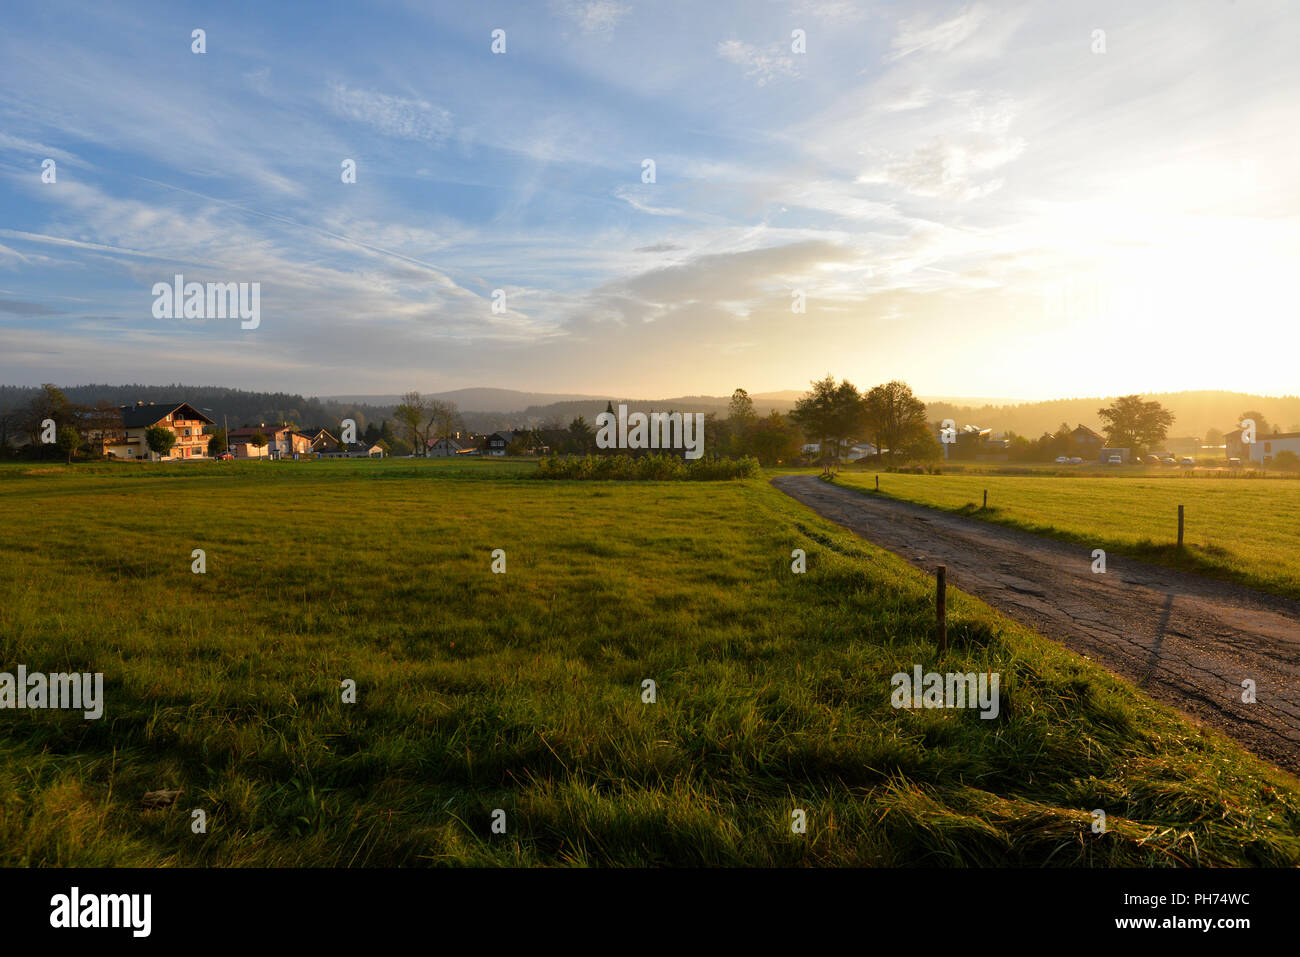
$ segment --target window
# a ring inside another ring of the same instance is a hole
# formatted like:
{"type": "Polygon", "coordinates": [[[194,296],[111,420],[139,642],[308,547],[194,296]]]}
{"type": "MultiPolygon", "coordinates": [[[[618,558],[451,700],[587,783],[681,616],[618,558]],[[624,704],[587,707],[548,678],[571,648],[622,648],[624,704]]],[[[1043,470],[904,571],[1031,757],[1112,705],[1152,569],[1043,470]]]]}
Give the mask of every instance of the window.
{"type": "Polygon", "coordinates": [[[1265,442],[1265,447],[1264,451],[1267,453],[1271,452],[1271,442],[1265,442]]]}

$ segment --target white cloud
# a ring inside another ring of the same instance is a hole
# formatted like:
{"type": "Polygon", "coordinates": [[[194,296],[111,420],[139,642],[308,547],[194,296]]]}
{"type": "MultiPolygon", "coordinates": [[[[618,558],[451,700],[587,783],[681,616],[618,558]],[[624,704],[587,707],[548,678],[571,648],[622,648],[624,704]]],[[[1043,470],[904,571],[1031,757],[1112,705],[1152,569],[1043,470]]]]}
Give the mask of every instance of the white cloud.
{"type": "Polygon", "coordinates": [[[616,0],[552,0],[552,9],[574,21],[582,32],[589,35],[609,33],[630,10],[629,6],[616,0]]]}
{"type": "Polygon", "coordinates": [[[658,216],[674,216],[685,215],[684,210],[668,207],[655,207],[650,205],[641,198],[637,191],[629,187],[621,187],[614,191],[616,197],[623,200],[639,211],[658,216]]]}
{"type": "Polygon", "coordinates": [[[783,44],[778,42],[763,48],[733,39],[719,42],[717,52],[719,56],[744,68],[744,75],[749,78],[754,78],[758,86],[764,86],[772,80],[784,76],[798,76],[793,56],[783,44]]]}
{"type": "Polygon", "coordinates": [[[331,105],[338,115],[370,125],[386,135],[397,138],[443,143],[451,133],[453,128],[450,112],[430,103],[367,90],[351,89],[342,84],[333,84],[331,105]]]}
{"type": "Polygon", "coordinates": [[[887,60],[897,60],[919,51],[924,50],[942,53],[950,51],[972,35],[987,16],[987,12],[981,4],[964,9],[954,18],[935,23],[928,14],[918,15],[900,23],[898,33],[891,42],[892,51],[887,60]]]}

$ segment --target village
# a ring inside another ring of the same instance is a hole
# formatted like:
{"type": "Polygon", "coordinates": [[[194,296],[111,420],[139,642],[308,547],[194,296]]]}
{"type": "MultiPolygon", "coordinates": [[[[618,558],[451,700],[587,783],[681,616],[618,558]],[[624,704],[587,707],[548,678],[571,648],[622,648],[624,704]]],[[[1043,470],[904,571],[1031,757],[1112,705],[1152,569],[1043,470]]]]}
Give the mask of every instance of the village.
{"type": "MultiPolygon", "coordinates": [[[[409,440],[399,439],[386,421],[382,428],[371,425],[359,438],[354,421],[304,426],[290,422],[243,424],[231,429],[215,411],[183,400],[142,402],[110,408],[105,403],[61,415],[62,422],[28,416],[27,426],[0,436],[3,453],[20,454],[31,445],[56,446],[72,455],[126,462],[172,462],[226,460],[290,460],[393,457],[420,458],[539,456],[606,451],[668,451],[694,459],[704,454],[706,417],[702,414],[628,413],[625,406],[597,415],[595,432],[579,417],[567,428],[530,426],[481,432],[460,428],[455,413],[444,421],[452,427],[440,433],[411,433],[409,440]]],[[[1101,433],[1081,423],[1071,430],[1067,424],[1034,440],[968,423],[958,428],[948,419],[933,427],[929,468],[939,465],[1036,463],[1066,467],[1214,469],[1218,470],[1293,469],[1300,464],[1300,431],[1257,433],[1253,419],[1244,419],[1229,432],[1212,431],[1207,437],[1171,436],[1143,448],[1112,446],[1101,433]]],[[[889,448],[853,436],[792,443],[783,462],[805,464],[832,461],[852,465],[901,465],[889,448]]],[[[916,457],[914,444],[906,458],[916,457]]]]}

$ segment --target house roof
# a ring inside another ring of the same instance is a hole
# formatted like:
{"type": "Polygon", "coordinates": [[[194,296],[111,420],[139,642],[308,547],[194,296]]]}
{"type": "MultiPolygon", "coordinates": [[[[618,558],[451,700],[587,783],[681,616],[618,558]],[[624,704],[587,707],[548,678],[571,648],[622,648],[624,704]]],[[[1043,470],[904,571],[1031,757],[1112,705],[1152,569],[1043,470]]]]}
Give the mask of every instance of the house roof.
{"type": "Polygon", "coordinates": [[[427,443],[429,448],[439,447],[445,444],[449,449],[462,450],[477,448],[475,443],[468,439],[458,439],[448,436],[444,436],[435,440],[431,440],[427,443]]]}
{"type": "Polygon", "coordinates": [[[292,432],[305,435],[287,425],[274,426],[244,427],[228,431],[228,439],[239,439],[250,437],[259,432],[270,438],[286,432],[292,432]]]}
{"type": "Polygon", "coordinates": [[[1081,432],[1085,437],[1099,441],[1104,441],[1102,436],[1093,430],[1086,426],[1080,424],[1069,434],[1078,436],[1081,432]]]}
{"type": "Polygon", "coordinates": [[[121,406],[123,428],[138,428],[152,426],[162,421],[169,415],[181,409],[187,410],[184,418],[200,420],[208,424],[214,424],[214,420],[210,419],[193,406],[185,402],[170,402],[152,403],[121,406]]]}

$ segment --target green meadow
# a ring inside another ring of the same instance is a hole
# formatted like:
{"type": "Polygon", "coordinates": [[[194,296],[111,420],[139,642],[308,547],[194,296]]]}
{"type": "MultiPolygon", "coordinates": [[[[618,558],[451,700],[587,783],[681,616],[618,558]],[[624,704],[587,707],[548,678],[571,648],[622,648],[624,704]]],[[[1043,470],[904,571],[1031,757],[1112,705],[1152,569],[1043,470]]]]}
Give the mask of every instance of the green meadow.
{"type": "MultiPolygon", "coordinates": [[[[881,494],[1136,557],[1237,582],[1300,599],[1300,478],[1272,479],[1164,477],[1076,476],[925,475],[881,473],[881,494]],[[1178,505],[1185,505],[1184,550],[1176,548],[1178,505]],[[988,508],[983,507],[983,491],[988,489],[988,508]]],[[[839,472],[837,483],[874,492],[876,472],[839,472]]]]}
{"type": "MultiPolygon", "coordinates": [[[[909,565],[819,518],[758,478],[716,482],[537,481],[535,462],[384,461],[0,466],[0,670],[104,672],[106,705],[101,721],[64,711],[0,710],[0,864],[85,866],[1284,865],[1300,865],[1300,783],[962,593],[949,594],[951,649],[940,659],[933,646],[932,581],[909,565]],[[893,709],[890,676],[914,668],[1001,675],[1001,714],[986,721],[975,711],[893,709]],[[175,805],[146,811],[143,794],[180,788],[175,805]],[[806,550],[807,573],[791,573],[791,550],[806,550]],[[505,550],[506,573],[491,572],[493,549],[505,550]],[[206,552],[206,573],[191,572],[193,549],[206,552]],[[1106,811],[1106,833],[1093,833],[1093,808],[1106,811]],[[343,681],[356,681],[356,703],[342,702],[343,681]],[[791,829],[795,809],[806,812],[806,833],[791,829]],[[192,828],[194,809],[205,811],[206,833],[192,828]],[[505,811],[505,834],[491,829],[495,810],[505,811]],[[645,680],[655,681],[656,701],[642,700],[645,680]]],[[[1195,540],[1210,508],[1188,497],[1195,540]]],[[[900,494],[934,478],[884,476],[900,494]]],[[[1167,523],[1163,501],[1139,518],[1167,523]]]]}

